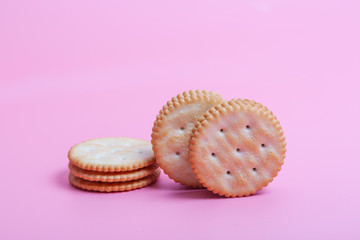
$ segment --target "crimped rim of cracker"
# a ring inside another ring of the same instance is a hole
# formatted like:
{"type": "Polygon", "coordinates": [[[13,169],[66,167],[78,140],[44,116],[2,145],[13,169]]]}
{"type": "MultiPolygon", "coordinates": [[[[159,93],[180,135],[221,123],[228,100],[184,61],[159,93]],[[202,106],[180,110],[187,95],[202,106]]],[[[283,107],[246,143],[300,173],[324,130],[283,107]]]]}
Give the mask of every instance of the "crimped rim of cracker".
{"type": "Polygon", "coordinates": [[[109,140],[113,139],[130,140],[141,142],[147,144],[151,147],[151,143],[145,140],[141,139],[122,137],[107,137],[103,138],[100,138],[90,139],[77,144],[71,147],[69,151],[68,152],[68,158],[71,163],[76,166],[82,169],[93,171],[106,172],[114,172],[127,171],[131,171],[146,167],[155,163],[155,159],[153,156],[150,160],[146,160],[126,165],[117,164],[117,165],[108,164],[104,163],[105,164],[99,164],[89,163],[85,161],[84,162],[82,158],[76,158],[72,156],[72,154],[75,148],[82,144],[97,140],[109,140]]]}
{"type": "Polygon", "coordinates": [[[212,98],[218,99],[220,101],[224,101],[220,94],[211,91],[203,90],[189,90],[177,95],[167,102],[162,108],[157,116],[153,126],[152,131],[151,138],[152,138],[151,142],[153,146],[153,150],[155,158],[160,167],[163,171],[169,178],[182,185],[194,188],[201,188],[203,187],[200,182],[192,183],[188,183],[181,179],[175,178],[172,175],[161,162],[161,157],[156,153],[158,153],[157,149],[162,146],[158,146],[156,142],[158,138],[159,131],[164,123],[164,119],[174,111],[178,107],[184,104],[187,104],[195,101],[212,98]]]}
{"type": "Polygon", "coordinates": [[[122,182],[134,180],[143,178],[153,173],[159,166],[155,163],[146,167],[131,171],[113,172],[101,172],[88,170],[80,168],[69,162],[68,166],[71,173],[75,176],[89,181],[112,182],[122,182]]]}
{"type": "Polygon", "coordinates": [[[286,146],[285,137],[282,129],[278,120],[274,114],[267,108],[261,104],[256,102],[252,100],[244,99],[233,99],[227,102],[224,102],[212,108],[207,112],[198,121],[195,125],[193,129],[193,133],[192,137],[190,141],[189,150],[189,160],[193,169],[193,171],[201,184],[209,190],[218,195],[228,197],[239,197],[248,196],[253,194],[265,187],[277,176],[284,162],[283,161],[286,155],[286,146]],[[273,123],[278,135],[277,136],[281,144],[281,148],[280,152],[281,156],[281,162],[278,166],[277,172],[271,178],[267,183],[260,186],[254,190],[242,195],[232,194],[227,193],[218,189],[215,189],[206,182],[201,175],[199,171],[196,167],[196,156],[195,152],[197,147],[197,139],[200,135],[200,133],[207,124],[212,120],[220,117],[228,111],[232,111],[235,106],[243,110],[247,110],[251,109],[259,111],[264,118],[266,118],[273,123]]]}
{"type": "Polygon", "coordinates": [[[161,171],[162,170],[158,169],[153,173],[143,178],[135,180],[124,182],[113,182],[109,183],[92,181],[85,180],[75,176],[70,172],[68,177],[71,184],[72,185],[78,188],[91,191],[104,192],[117,192],[128,191],[137,189],[142,188],[156,182],[156,181],[160,175],[161,171]]]}
{"type": "Polygon", "coordinates": [[[154,123],[154,128],[156,123],[157,124],[158,120],[160,121],[167,115],[173,111],[178,106],[185,103],[189,103],[192,101],[198,100],[199,99],[204,99],[204,97],[215,97],[220,99],[224,101],[220,95],[220,94],[211,91],[203,90],[189,90],[177,95],[167,102],[159,112],[154,123]],[[203,97],[199,98],[199,96],[203,97]]]}

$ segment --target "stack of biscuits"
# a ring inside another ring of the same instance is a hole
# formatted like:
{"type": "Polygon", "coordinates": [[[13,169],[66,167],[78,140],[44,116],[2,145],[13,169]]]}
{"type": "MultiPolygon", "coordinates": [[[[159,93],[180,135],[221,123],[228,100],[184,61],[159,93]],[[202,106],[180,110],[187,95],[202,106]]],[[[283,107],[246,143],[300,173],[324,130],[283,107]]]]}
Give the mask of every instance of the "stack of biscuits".
{"type": "Polygon", "coordinates": [[[83,142],[72,147],[68,153],[69,163],[69,180],[72,185],[79,188],[92,191],[109,192],[127,191],[144,187],[153,183],[157,180],[160,174],[160,170],[158,166],[155,162],[151,144],[147,141],[130,138],[100,138],[83,142]]]}

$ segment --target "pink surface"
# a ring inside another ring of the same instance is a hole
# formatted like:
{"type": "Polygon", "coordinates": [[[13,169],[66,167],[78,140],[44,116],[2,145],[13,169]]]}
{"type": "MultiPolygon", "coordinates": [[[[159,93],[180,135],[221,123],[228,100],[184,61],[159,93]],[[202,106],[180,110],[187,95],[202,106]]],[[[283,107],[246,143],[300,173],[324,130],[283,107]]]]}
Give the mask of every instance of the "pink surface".
{"type": "Polygon", "coordinates": [[[206,1],[10,1],[0,1],[0,144],[2,164],[0,178],[1,193],[0,204],[0,239],[284,239],[360,239],[360,201],[359,184],[360,88],[360,1],[288,1],[282,0],[206,1]],[[188,89],[209,89],[220,93],[226,98],[249,98],[262,102],[278,116],[287,137],[288,151],[282,171],[268,187],[251,197],[230,199],[220,198],[204,190],[191,190],[174,183],[163,173],[156,185],[143,189],[124,193],[104,194],[81,191],[70,186],[67,180],[67,151],[74,144],[86,139],[110,136],[127,136],[150,140],[151,128],[156,115],[164,103],[174,95],[188,89]]]}

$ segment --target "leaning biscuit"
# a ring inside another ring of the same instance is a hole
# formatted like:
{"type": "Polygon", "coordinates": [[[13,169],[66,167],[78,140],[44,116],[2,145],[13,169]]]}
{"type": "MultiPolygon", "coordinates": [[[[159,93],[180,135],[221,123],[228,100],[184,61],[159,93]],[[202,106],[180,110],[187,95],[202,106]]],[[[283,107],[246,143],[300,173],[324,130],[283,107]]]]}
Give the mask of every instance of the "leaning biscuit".
{"type": "Polygon", "coordinates": [[[153,149],[156,160],[159,165],[169,177],[178,183],[192,187],[202,187],[192,171],[188,158],[188,148],[190,137],[192,133],[192,129],[195,123],[206,111],[222,102],[223,100],[219,94],[208,91],[192,90],[178,95],[168,102],[162,109],[157,117],[153,127],[152,138],[153,149]]]}
{"type": "Polygon", "coordinates": [[[150,143],[144,140],[129,138],[122,138],[102,138],[85,141],[72,147],[68,153],[68,157],[71,163],[76,166],[83,169],[95,171],[107,172],[130,171],[145,167],[155,163],[155,159],[153,155],[152,147],[150,143]]]}
{"type": "Polygon", "coordinates": [[[158,164],[153,164],[146,167],[131,171],[115,172],[100,172],[82,169],[74,165],[70,162],[68,166],[71,173],[75,176],[81,178],[85,180],[93,181],[110,182],[121,182],[134,180],[143,178],[153,173],[157,168],[158,170],[158,164]]]}
{"type": "Polygon", "coordinates": [[[279,122],[273,114],[265,107],[260,104],[253,101],[239,99],[223,103],[209,110],[195,125],[189,148],[189,160],[196,176],[205,188],[213,192],[227,197],[248,196],[268,185],[279,172],[283,163],[285,157],[286,147],[285,138],[279,122]]]}
{"type": "Polygon", "coordinates": [[[69,173],[69,180],[72,185],[78,188],[87,190],[91,191],[108,192],[116,192],[127,191],[136,189],[144,187],[153,183],[156,181],[160,174],[160,169],[157,169],[154,173],[146,177],[139,179],[131,181],[123,182],[115,182],[109,183],[92,181],[88,181],[75,176],[71,173],[69,173]]]}

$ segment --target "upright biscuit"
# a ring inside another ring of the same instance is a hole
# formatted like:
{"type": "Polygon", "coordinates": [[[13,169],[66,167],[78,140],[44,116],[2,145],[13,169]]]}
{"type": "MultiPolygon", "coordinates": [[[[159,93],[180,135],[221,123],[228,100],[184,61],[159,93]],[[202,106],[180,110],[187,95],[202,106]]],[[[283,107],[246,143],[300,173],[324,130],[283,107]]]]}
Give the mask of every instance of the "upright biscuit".
{"type": "Polygon", "coordinates": [[[153,173],[158,168],[158,164],[153,164],[146,167],[131,171],[113,172],[100,172],[82,169],[74,165],[70,162],[69,165],[70,172],[75,176],[81,178],[85,180],[93,181],[110,182],[121,182],[134,180],[138,179],[143,178],[153,173]]]}
{"type": "Polygon", "coordinates": [[[160,174],[160,169],[157,169],[154,173],[150,175],[143,178],[131,181],[123,182],[115,182],[109,183],[92,181],[88,181],[75,176],[71,173],[69,173],[69,180],[72,185],[78,188],[87,190],[91,191],[108,192],[116,192],[127,191],[136,189],[144,187],[153,183],[156,181],[160,174]]]}
{"type": "Polygon", "coordinates": [[[69,159],[72,164],[80,168],[88,170],[107,172],[130,171],[145,167],[155,163],[155,159],[153,153],[151,144],[148,142],[143,140],[130,138],[122,138],[102,138],[89,140],[76,145],[71,148],[68,154],[69,159]]]}
{"type": "Polygon", "coordinates": [[[253,101],[239,99],[223,103],[209,110],[197,123],[194,128],[192,137],[189,148],[189,158],[194,172],[201,183],[208,189],[213,192],[227,197],[246,196],[254,193],[267,185],[279,173],[285,157],[286,147],[285,138],[279,122],[273,114],[265,107],[260,104],[253,101]]]}
{"type": "Polygon", "coordinates": [[[157,162],[167,175],[175,181],[184,185],[192,187],[201,187],[192,170],[188,158],[188,148],[190,137],[192,133],[192,129],[196,121],[208,110],[212,107],[217,105],[223,101],[222,97],[218,94],[208,91],[192,90],[178,95],[170,100],[161,110],[154,123],[152,135],[152,141],[154,154],[157,162]]]}

